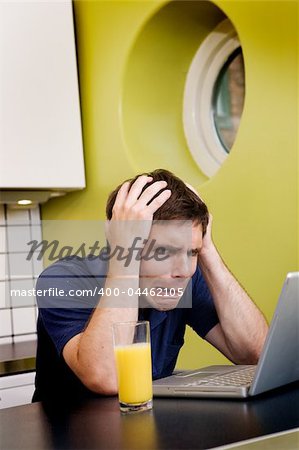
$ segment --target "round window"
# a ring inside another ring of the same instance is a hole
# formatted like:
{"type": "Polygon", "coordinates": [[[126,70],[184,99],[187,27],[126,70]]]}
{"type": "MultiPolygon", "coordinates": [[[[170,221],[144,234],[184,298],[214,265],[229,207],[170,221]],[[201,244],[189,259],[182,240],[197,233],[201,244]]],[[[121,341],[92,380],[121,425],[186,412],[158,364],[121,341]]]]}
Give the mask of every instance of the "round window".
{"type": "Polygon", "coordinates": [[[228,154],[234,142],[239,126],[243,110],[245,91],[244,62],[241,47],[239,47],[231,54],[221,70],[215,82],[213,96],[213,113],[214,123],[218,137],[224,149],[228,154]]]}
{"type": "Polygon", "coordinates": [[[231,22],[227,18],[215,28],[201,44],[192,62],[188,73],[185,87],[183,116],[184,122],[184,129],[189,148],[193,157],[204,173],[208,176],[214,175],[223,163],[232,147],[236,137],[242,115],[245,93],[245,83],[244,64],[242,51],[237,33],[231,22]]]}

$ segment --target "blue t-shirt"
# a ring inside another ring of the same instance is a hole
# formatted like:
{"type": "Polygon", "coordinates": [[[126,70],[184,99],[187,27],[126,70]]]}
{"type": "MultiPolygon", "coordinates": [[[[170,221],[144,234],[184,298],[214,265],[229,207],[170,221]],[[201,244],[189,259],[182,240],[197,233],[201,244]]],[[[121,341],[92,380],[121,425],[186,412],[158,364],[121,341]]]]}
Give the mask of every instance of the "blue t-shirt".
{"type": "MultiPolygon", "coordinates": [[[[32,401],[47,400],[65,400],[69,401],[93,395],[81,382],[66,364],[62,355],[63,346],[73,337],[84,330],[93,311],[99,301],[99,290],[104,286],[107,269],[107,263],[97,258],[86,258],[72,257],[56,262],[45,270],[38,279],[36,289],[46,294],[37,296],[39,311],[37,326],[38,341],[36,367],[36,389],[32,401]],[[89,292],[89,296],[81,295],[84,289],[89,292]]],[[[199,268],[197,268],[189,284],[189,291],[192,291],[192,308],[176,308],[166,312],[148,308],[139,309],[139,320],[146,320],[150,321],[153,377],[155,379],[171,375],[174,369],[180,349],[183,345],[186,325],[190,326],[203,338],[219,321],[211,295],[199,268]]]]}

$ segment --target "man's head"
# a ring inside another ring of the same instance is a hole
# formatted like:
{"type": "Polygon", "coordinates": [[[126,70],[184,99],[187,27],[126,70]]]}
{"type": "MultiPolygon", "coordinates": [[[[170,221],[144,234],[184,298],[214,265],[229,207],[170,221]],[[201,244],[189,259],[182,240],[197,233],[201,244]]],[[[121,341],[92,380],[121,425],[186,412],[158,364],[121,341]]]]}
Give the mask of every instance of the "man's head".
{"type": "MultiPolygon", "coordinates": [[[[166,181],[167,185],[165,188],[158,192],[156,196],[152,198],[152,200],[160,194],[164,189],[171,189],[171,197],[154,213],[153,220],[189,220],[196,224],[201,224],[202,226],[203,235],[205,234],[209,218],[208,209],[204,202],[197,196],[195,192],[188,187],[183,181],[167,170],[161,169],[157,169],[152,172],[142,174],[150,176],[154,179],[145,186],[142,192],[153,183],[157,181],[166,181]]],[[[112,217],[112,210],[118,192],[123,183],[122,183],[109,196],[106,207],[106,216],[109,221],[112,217]]],[[[131,186],[141,174],[129,180],[131,186]]]]}
{"type": "MultiPolygon", "coordinates": [[[[207,228],[209,216],[207,207],[192,188],[188,187],[184,182],[167,170],[158,169],[145,175],[152,177],[152,181],[144,186],[140,194],[151,185],[158,181],[166,181],[167,185],[162,189],[150,200],[149,204],[166,189],[171,191],[170,197],[155,211],[149,237],[143,249],[139,277],[139,285],[147,304],[159,310],[169,310],[176,307],[196,269],[198,255],[202,245],[202,240],[207,228]]],[[[112,217],[115,200],[122,183],[110,195],[107,202],[106,214],[109,221],[112,217]]],[[[140,175],[129,181],[129,189],[140,175]]]]}

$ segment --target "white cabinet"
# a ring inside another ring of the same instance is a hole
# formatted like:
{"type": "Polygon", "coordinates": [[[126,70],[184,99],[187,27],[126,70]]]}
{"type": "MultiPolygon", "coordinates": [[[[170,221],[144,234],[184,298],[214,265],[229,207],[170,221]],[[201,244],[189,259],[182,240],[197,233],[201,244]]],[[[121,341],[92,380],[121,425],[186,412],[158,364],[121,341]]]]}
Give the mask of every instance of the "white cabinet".
{"type": "Polygon", "coordinates": [[[42,1],[44,0],[22,1],[1,0],[0,5],[0,189],[57,189],[68,190],[85,188],[85,183],[78,81],[72,4],[71,0],[42,1]]]}
{"type": "Polygon", "coordinates": [[[17,406],[30,403],[31,401],[34,390],[34,386],[35,372],[30,372],[22,374],[0,377],[0,409],[15,406],[17,406]]]}

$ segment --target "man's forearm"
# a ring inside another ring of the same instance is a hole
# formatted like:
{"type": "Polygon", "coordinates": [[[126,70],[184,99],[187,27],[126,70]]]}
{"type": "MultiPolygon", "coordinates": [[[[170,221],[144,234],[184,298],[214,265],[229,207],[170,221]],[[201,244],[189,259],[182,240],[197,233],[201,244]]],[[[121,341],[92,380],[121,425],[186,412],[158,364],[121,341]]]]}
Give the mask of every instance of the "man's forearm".
{"type": "Polygon", "coordinates": [[[248,362],[252,363],[257,361],[264,343],[268,328],[267,324],[262,314],[227,268],[221,258],[214,245],[212,245],[199,255],[199,265],[212,295],[218,315],[227,346],[235,362],[248,362]]]}
{"type": "Polygon", "coordinates": [[[117,276],[113,273],[113,277],[108,272],[104,290],[106,293],[108,288],[113,292],[119,292],[119,296],[108,296],[104,294],[100,299],[98,306],[94,311],[83,333],[77,336],[69,345],[69,351],[70,359],[68,360],[67,351],[64,355],[67,362],[75,373],[88,388],[93,391],[104,394],[115,394],[117,391],[117,381],[113,347],[112,330],[113,323],[118,322],[134,321],[138,319],[138,298],[137,294],[129,296],[121,292],[127,292],[131,287],[131,293],[136,292],[139,285],[139,277],[125,274],[117,276]]]}

